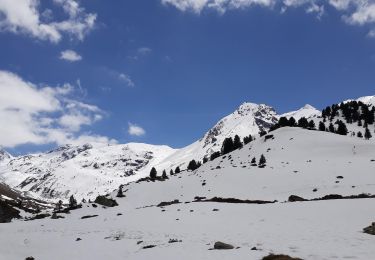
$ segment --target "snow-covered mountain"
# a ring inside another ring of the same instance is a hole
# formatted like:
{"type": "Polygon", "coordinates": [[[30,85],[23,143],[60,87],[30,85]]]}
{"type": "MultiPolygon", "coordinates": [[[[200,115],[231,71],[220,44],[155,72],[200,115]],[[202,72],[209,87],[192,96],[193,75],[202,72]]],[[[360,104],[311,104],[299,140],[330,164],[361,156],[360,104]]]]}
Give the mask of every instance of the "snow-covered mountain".
{"type": "Polygon", "coordinates": [[[132,181],[143,176],[142,173],[148,173],[152,165],[157,164],[166,157],[176,151],[168,146],[158,146],[136,143],[130,143],[123,145],[107,145],[87,144],[79,146],[66,145],[45,153],[35,154],[17,157],[9,161],[8,164],[0,167],[0,178],[7,184],[22,191],[30,193],[29,195],[48,199],[67,198],[73,194],[78,198],[93,198],[100,194],[104,194],[112,191],[122,183],[132,181]]]}
{"type": "Polygon", "coordinates": [[[205,157],[209,157],[213,152],[220,151],[223,142],[225,138],[237,135],[242,139],[243,137],[251,135],[256,137],[261,132],[269,130],[271,126],[278,122],[277,114],[273,108],[264,104],[244,103],[232,113],[218,121],[201,139],[179,150],[164,160],[156,167],[161,169],[170,168],[174,169],[177,165],[185,169],[187,165],[192,159],[201,161],[205,157]]]}
{"type": "Polygon", "coordinates": [[[237,134],[241,137],[258,134],[262,131],[266,131],[277,122],[277,116],[274,109],[266,105],[259,105],[251,103],[244,103],[235,111],[222,119],[199,140],[184,148],[176,150],[166,146],[158,146],[132,143],[123,145],[110,145],[88,144],[77,146],[66,145],[46,153],[36,154],[17,157],[10,161],[6,166],[0,167],[0,177],[7,184],[20,190],[30,192],[30,195],[48,199],[68,198],[72,193],[78,198],[94,198],[98,195],[107,193],[112,191],[120,185],[148,175],[152,166],[156,167],[159,171],[173,169],[177,166],[186,167],[187,163],[193,159],[200,160],[214,152],[220,150],[223,140],[227,137],[233,137],[237,134]]]}
{"type": "Polygon", "coordinates": [[[9,161],[12,157],[6,150],[0,148],[0,164],[3,163],[5,163],[9,161]]]}
{"type": "Polygon", "coordinates": [[[58,213],[56,217],[65,217],[61,219],[46,218],[32,221],[15,220],[11,223],[0,226],[0,243],[5,250],[0,250],[0,258],[10,260],[24,259],[29,256],[39,259],[132,259],[261,259],[270,253],[290,255],[299,259],[347,259],[370,260],[375,255],[374,236],[362,232],[363,228],[369,226],[374,220],[375,210],[373,206],[375,190],[375,143],[356,138],[318,131],[313,131],[297,128],[281,128],[246,145],[242,148],[208,162],[192,173],[184,171],[163,181],[146,181],[130,183],[123,188],[125,197],[117,199],[115,190],[109,197],[116,199],[118,206],[110,208],[91,203],[83,203],[82,208],[73,210],[68,214],[58,213]],[[233,245],[233,250],[210,250],[218,240],[233,245]],[[267,161],[264,168],[250,165],[252,157],[259,159],[263,153],[267,161]],[[70,249],[57,251],[62,246],[70,249]]]}
{"type": "Polygon", "coordinates": [[[305,105],[305,106],[295,111],[293,111],[286,113],[280,115],[280,117],[285,117],[289,119],[291,117],[296,118],[294,119],[298,120],[303,117],[308,118],[316,117],[321,116],[321,111],[318,110],[314,107],[308,104],[305,105]]]}
{"type": "MultiPolygon", "coordinates": [[[[249,135],[258,136],[260,132],[269,130],[278,120],[282,116],[288,117],[292,116],[297,120],[302,117],[306,117],[315,121],[316,127],[322,119],[321,112],[309,105],[297,110],[279,116],[272,107],[262,104],[244,103],[232,113],[218,121],[201,139],[181,149],[173,149],[167,146],[159,146],[135,143],[116,145],[90,144],[78,146],[66,145],[45,153],[25,155],[13,158],[3,150],[4,163],[0,163],[0,180],[12,187],[28,193],[32,196],[43,199],[66,199],[73,194],[79,199],[94,199],[97,195],[111,192],[121,184],[125,184],[148,175],[151,167],[155,167],[160,175],[163,170],[175,169],[178,165],[182,170],[186,168],[190,160],[202,161],[203,157],[209,157],[213,152],[220,151],[224,139],[238,135],[242,138],[249,135]]],[[[353,123],[347,127],[352,134],[364,130],[353,123]]],[[[374,97],[365,97],[361,99],[371,103],[374,97]]],[[[375,125],[369,126],[373,133],[375,125]]],[[[327,128],[330,122],[325,122],[327,128]]]]}

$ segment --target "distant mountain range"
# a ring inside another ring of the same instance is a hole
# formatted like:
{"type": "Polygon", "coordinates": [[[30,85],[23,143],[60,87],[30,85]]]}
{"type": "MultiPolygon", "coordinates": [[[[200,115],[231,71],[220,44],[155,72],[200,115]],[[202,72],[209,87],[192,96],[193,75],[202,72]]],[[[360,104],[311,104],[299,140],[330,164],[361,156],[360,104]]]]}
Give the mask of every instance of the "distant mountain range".
{"type": "MultiPolygon", "coordinates": [[[[213,153],[220,150],[225,138],[237,135],[241,138],[251,135],[257,138],[261,132],[266,132],[277,123],[280,117],[293,117],[297,120],[303,117],[313,120],[318,124],[321,119],[321,112],[310,105],[306,105],[298,110],[280,115],[271,107],[264,104],[244,103],[232,113],[220,120],[197,141],[181,149],[174,149],[170,147],[136,143],[109,145],[91,143],[78,146],[66,145],[44,153],[32,154],[14,157],[4,150],[0,150],[0,181],[15,189],[22,191],[27,195],[32,197],[51,200],[66,199],[73,194],[79,199],[91,199],[100,194],[110,193],[121,185],[149,175],[151,167],[155,167],[158,171],[174,169],[178,166],[182,169],[186,169],[188,163],[193,159],[201,161],[204,157],[208,157],[213,153]]],[[[375,95],[357,99],[371,106],[375,106],[375,95]]],[[[347,128],[354,133],[358,130],[358,126],[354,125],[347,128]]]]}

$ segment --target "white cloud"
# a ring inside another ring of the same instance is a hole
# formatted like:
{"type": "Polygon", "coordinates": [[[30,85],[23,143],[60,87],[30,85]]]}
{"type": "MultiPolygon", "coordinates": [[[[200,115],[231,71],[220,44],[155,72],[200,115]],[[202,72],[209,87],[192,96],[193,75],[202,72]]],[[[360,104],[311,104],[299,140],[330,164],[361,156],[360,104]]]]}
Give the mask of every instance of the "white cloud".
{"type": "Polygon", "coordinates": [[[262,6],[267,8],[280,10],[280,13],[285,13],[290,8],[303,8],[308,13],[314,13],[319,20],[325,14],[328,6],[332,7],[342,14],[343,20],[348,24],[361,26],[365,25],[369,25],[371,28],[368,34],[371,37],[375,37],[375,0],[159,0],[165,5],[169,5],[173,6],[181,11],[190,11],[199,14],[206,9],[212,9],[222,13],[232,9],[242,9],[254,6],[262,6]]]}
{"type": "Polygon", "coordinates": [[[42,144],[55,143],[59,145],[69,143],[78,143],[84,140],[88,140],[104,142],[112,142],[116,141],[103,136],[87,133],[81,133],[81,129],[83,125],[90,126],[95,122],[102,119],[104,114],[98,107],[71,98],[75,93],[75,88],[69,84],[65,84],[61,86],[55,87],[46,86],[40,87],[24,80],[14,73],[0,70],[0,146],[9,147],[14,147],[24,144],[42,144]]]}
{"type": "Polygon", "coordinates": [[[70,61],[70,62],[74,62],[82,60],[82,56],[75,52],[76,51],[70,50],[64,50],[66,51],[62,51],[60,55],[60,59],[70,61]]]}
{"type": "Polygon", "coordinates": [[[122,73],[121,72],[118,76],[119,80],[120,80],[126,83],[128,85],[126,86],[133,87],[135,86],[135,83],[134,83],[129,75],[122,73]]]}
{"type": "Polygon", "coordinates": [[[84,8],[81,7],[76,0],[54,0],[53,2],[58,6],[62,8],[67,17],[65,20],[59,21],[54,20],[53,12],[49,9],[42,10],[39,0],[0,0],[0,30],[12,32],[18,34],[26,34],[41,40],[48,40],[55,43],[60,41],[64,33],[77,38],[82,41],[87,34],[87,33],[93,29],[97,15],[92,13],[86,13],[84,8]]]}
{"type": "Polygon", "coordinates": [[[145,131],[143,128],[135,124],[131,123],[129,123],[128,134],[132,136],[141,136],[145,135],[146,132],[145,131]]]}
{"type": "Polygon", "coordinates": [[[148,47],[140,47],[142,48],[138,48],[137,52],[142,55],[147,55],[151,53],[152,51],[152,49],[148,47]]]}

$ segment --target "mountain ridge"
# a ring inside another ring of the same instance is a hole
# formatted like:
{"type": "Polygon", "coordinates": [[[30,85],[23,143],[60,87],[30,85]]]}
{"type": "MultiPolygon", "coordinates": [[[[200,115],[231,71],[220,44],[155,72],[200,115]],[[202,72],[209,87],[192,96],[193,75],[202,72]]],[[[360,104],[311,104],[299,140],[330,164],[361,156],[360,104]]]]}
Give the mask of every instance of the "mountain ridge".
{"type": "MultiPolygon", "coordinates": [[[[54,200],[60,198],[67,199],[72,193],[79,198],[93,198],[98,195],[110,192],[120,185],[148,176],[151,167],[155,167],[160,171],[164,169],[168,172],[178,167],[184,170],[192,159],[201,161],[204,157],[208,158],[213,153],[219,151],[225,138],[237,135],[242,139],[246,136],[251,135],[257,138],[261,132],[268,131],[278,120],[282,116],[295,116],[297,120],[301,117],[305,116],[319,123],[321,112],[310,105],[306,105],[298,110],[278,115],[273,107],[267,105],[243,102],[235,111],[221,119],[198,140],[187,146],[179,149],[174,149],[165,145],[153,145],[142,143],[132,143],[111,145],[105,144],[64,145],[44,153],[35,154],[6,158],[0,167],[0,180],[11,186],[38,198],[54,200]]],[[[361,99],[372,100],[369,96],[361,99]]]]}

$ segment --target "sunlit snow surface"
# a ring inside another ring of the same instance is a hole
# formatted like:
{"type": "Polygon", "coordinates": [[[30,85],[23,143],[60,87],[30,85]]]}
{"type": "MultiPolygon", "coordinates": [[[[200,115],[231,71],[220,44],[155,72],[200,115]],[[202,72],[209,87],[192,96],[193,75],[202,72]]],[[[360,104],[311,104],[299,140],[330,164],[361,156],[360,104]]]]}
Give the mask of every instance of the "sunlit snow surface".
{"type": "Polygon", "coordinates": [[[58,220],[47,219],[24,222],[17,219],[9,224],[0,224],[0,259],[14,260],[32,256],[36,259],[196,259],[260,259],[271,252],[287,254],[305,259],[372,259],[375,254],[375,236],[364,234],[361,230],[375,220],[375,199],[336,200],[308,202],[285,202],[291,194],[309,198],[315,198],[330,194],[352,195],[363,193],[375,194],[375,160],[375,142],[322,132],[304,130],[296,128],[283,128],[271,133],[274,139],[261,138],[226,156],[205,164],[195,172],[183,172],[163,182],[151,182],[131,183],[124,187],[126,198],[116,198],[120,205],[113,208],[94,208],[89,204],[84,204],[82,209],[76,210],[58,220]],[[264,205],[193,202],[195,196],[232,198],[256,200],[277,200],[277,203],[264,205]],[[226,251],[209,250],[219,240],[240,248],[226,251]],[[249,165],[253,156],[259,159],[260,154],[264,154],[268,165],[263,169],[249,165]],[[160,208],[153,206],[163,201],[171,201],[176,199],[183,203],[160,208]],[[99,217],[81,220],[82,216],[95,214],[99,217]],[[155,245],[154,249],[141,249],[146,245],[155,245]],[[183,242],[168,243],[169,239],[177,239],[183,242]]]}

